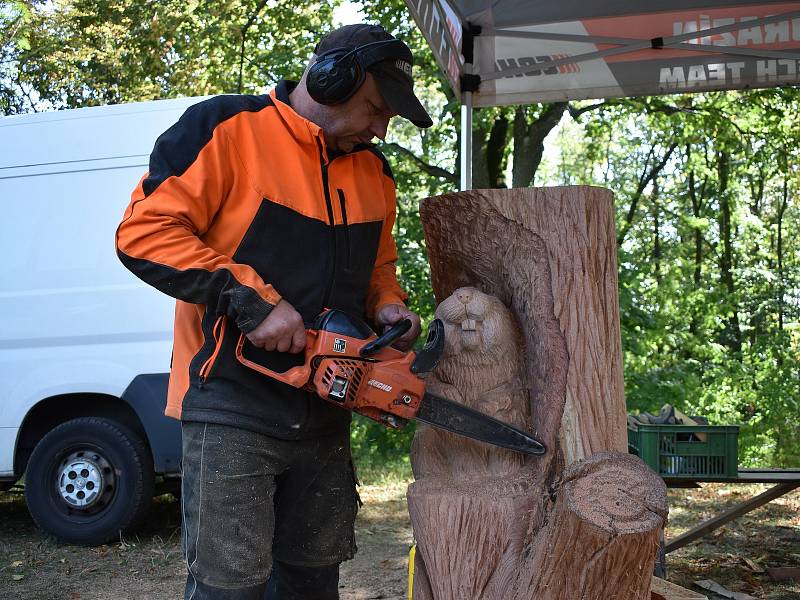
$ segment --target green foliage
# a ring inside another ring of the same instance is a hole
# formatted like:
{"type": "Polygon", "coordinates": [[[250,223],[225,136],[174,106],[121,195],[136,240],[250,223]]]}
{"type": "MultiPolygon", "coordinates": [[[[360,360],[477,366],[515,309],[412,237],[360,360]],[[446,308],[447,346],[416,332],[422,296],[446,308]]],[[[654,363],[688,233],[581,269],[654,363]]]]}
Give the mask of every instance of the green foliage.
{"type": "Polygon", "coordinates": [[[748,466],[797,466],[800,462],[800,371],[797,329],[800,320],[799,251],[797,236],[800,214],[795,196],[800,187],[797,167],[797,107],[800,91],[781,89],[611,101],[582,119],[579,127],[570,124],[572,140],[541,169],[551,183],[584,183],[605,185],[616,192],[620,306],[628,409],[654,411],[667,402],[686,413],[706,416],[713,424],[740,424],[740,464],[748,466]]]}
{"type": "Polygon", "coordinates": [[[415,425],[413,421],[403,429],[391,429],[360,415],[355,414],[351,428],[351,443],[353,455],[360,471],[379,471],[386,468],[388,472],[404,472],[410,469],[409,458],[410,445],[415,431],[415,425]]]}
{"type": "Polygon", "coordinates": [[[24,17],[25,27],[3,46],[0,58],[7,67],[1,73],[0,104],[5,114],[35,110],[40,107],[63,108],[239,91],[251,93],[269,86],[282,77],[299,77],[316,38],[331,27],[333,3],[251,0],[247,2],[228,0],[213,2],[166,0],[159,1],[115,0],[55,0],[51,2],[32,2],[29,11],[18,10],[24,17]]]}

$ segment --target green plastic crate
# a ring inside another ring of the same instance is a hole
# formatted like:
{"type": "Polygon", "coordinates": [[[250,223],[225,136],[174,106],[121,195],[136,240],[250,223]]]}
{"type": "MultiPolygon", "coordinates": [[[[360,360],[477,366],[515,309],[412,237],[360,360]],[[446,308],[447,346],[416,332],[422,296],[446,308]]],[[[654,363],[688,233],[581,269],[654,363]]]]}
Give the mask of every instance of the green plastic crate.
{"type": "Polygon", "coordinates": [[[692,478],[735,479],[738,475],[738,426],[696,426],[674,425],[639,425],[638,430],[628,429],[629,450],[641,457],[644,462],[663,478],[692,478]],[[697,433],[706,434],[706,441],[702,441],[697,437],[697,433]]]}

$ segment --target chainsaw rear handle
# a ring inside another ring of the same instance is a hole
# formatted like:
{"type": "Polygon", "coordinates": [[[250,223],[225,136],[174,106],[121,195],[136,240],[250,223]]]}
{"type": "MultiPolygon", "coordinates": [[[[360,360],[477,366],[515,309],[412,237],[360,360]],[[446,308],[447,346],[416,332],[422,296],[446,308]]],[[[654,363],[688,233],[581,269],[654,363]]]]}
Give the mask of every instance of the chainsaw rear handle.
{"type": "Polygon", "coordinates": [[[404,319],[395,324],[388,330],[376,339],[368,343],[361,349],[359,354],[362,358],[366,358],[375,354],[380,350],[390,345],[400,337],[410,330],[412,326],[412,322],[407,318],[404,319]]]}
{"type": "Polygon", "coordinates": [[[244,355],[244,345],[247,340],[246,334],[241,333],[236,347],[236,358],[242,364],[260,373],[297,388],[302,388],[308,383],[311,373],[311,366],[309,360],[318,332],[313,329],[306,329],[306,346],[304,350],[306,360],[304,364],[293,367],[284,372],[280,372],[274,371],[260,364],[254,362],[248,359],[244,355]]]}

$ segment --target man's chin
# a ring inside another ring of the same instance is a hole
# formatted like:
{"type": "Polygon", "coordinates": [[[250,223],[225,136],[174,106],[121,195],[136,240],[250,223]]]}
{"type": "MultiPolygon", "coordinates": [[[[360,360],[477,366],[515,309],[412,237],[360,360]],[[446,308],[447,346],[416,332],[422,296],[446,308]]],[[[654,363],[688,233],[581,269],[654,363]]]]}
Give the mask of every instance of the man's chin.
{"type": "Polygon", "coordinates": [[[356,139],[357,140],[347,140],[339,141],[333,146],[337,151],[347,153],[351,152],[358,146],[369,146],[373,145],[369,142],[364,142],[360,140],[356,139]]]}

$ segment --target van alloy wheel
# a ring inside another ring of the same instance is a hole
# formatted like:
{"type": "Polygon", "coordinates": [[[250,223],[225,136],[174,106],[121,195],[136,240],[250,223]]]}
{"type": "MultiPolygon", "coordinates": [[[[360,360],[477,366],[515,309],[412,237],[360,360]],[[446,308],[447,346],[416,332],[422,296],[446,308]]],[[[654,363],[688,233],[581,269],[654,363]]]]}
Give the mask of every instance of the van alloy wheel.
{"type": "Polygon", "coordinates": [[[62,499],[69,508],[92,512],[108,503],[113,497],[116,487],[116,478],[113,466],[109,462],[100,452],[93,448],[87,447],[72,451],[56,469],[56,487],[62,499]]]}

